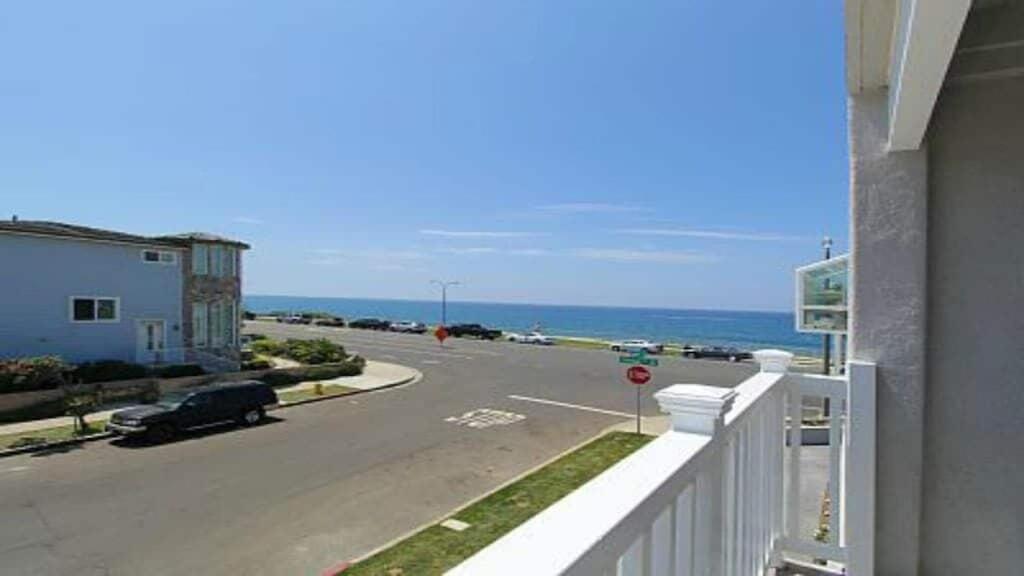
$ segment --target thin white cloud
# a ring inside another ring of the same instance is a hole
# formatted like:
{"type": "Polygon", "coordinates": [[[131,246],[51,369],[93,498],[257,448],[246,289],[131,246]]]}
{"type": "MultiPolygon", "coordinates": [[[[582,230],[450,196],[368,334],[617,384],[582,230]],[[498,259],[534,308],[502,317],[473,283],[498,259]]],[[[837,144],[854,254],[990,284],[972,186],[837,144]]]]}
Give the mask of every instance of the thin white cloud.
{"type": "Polygon", "coordinates": [[[260,225],[265,222],[261,219],[249,216],[236,216],[232,218],[233,222],[242,224],[255,225],[260,225]]]}
{"type": "Polygon", "coordinates": [[[637,205],[589,202],[577,202],[575,203],[562,203],[537,206],[536,209],[547,212],[568,213],[614,213],[637,212],[645,212],[650,210],[649,208],[637,205]]]}
{"type": "Polygon", "coordinates": [[[623,234],[645,236],[701,238],[706,239],[753,241],[780,241],[803,240],[803,237],[773,233],[746,232],[677,228],[630,228],[614,230],[616,233],[623,234]]]}
{"type": "Polygon", "coordinates": [[[430,254],[413,250],[364,250],[317,249],[312,251],[314,256],[308,263],[323,266],[333,266],[351,264],[355,262],[369,262],[377,269],[388,265],[399,266],[396,262],[410,262],[426,260],[432,257],[430,254]]]}
{"type": "Polygon", "coordinates": [[[500,250],[492,247],[469,247],[465,248],[444,248],[438,249],[438,252],[449,254],[460,255],[491,254],[496,253],[500,250]]]}
{"type": "Polygon", "coordinates": [[[422,229],[418,232],[423,235],[429,236],[449,238],[471,239],[488,238],[519,238],[547,236],[547,233],[529,232],[503,231],[462,231],[439,229],[422,229]]]}
{"type": "Polygon", "coordinates": [[[715,262],[716,258],[709,254],[693,251],[638,250],[609,248],[611,249],[581,249],[574,252],[576,256],[587,259],[629,263],[654,263],[689,264],[715,262]]]}
{"type": "Polygon", "coordinates": [[[518,256],[542,256],[551,254],[550,250],[542,249],[512,249],[507,251],[508,254],[518,256]]]}

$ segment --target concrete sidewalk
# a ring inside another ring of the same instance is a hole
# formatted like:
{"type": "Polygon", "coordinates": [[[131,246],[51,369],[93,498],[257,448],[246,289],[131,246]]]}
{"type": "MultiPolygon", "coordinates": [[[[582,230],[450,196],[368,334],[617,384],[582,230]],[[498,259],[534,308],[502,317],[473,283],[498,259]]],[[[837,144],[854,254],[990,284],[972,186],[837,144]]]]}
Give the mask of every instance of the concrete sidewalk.
{"type": "MultiPolygon", "coordinates": [[[[401,365],[368,360],[363,374],[358,376],[342,377],[319,382],[326,385],[338,385],[365,391],[413,382],[422,376],[420,371],[401,365]]],[[[0,436],[26,433],[58,427],[73,425],[74,419],[69,416],[36,420],[0,425],[0,436]]],[[[127,406],[122,406],[87,414],[86,419],[87,423],[94,424],[107,420],[113,412],[122,409],[127,406]]],[[[312,389],[316,384],[315,380],[277,389],[277,392],[281,392],[312,389]]]]}

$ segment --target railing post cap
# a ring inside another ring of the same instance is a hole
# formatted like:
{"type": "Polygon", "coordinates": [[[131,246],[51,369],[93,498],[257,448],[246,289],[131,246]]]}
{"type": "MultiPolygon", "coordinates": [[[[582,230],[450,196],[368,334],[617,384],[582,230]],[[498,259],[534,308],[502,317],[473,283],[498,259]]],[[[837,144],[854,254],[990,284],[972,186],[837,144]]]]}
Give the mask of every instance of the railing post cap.
{"type": "Polygon", "coordinates": [[[662,411],[672,414],[673,429],[679,431],[712,434],[716,428],[716,424],[731,405],[737,393],[734,389],[694,384],[675,384],[656,393],[655,397],[659,403],[662,411]]]}
{"type": "Polygon", "coordinates": [[[794,357],[792,353],[786,351],[774,349],[766,349],[756,351],[752,354],[758,363],[762,372],[767,372],[782,373],[786,372],[791,364],[794,357]]]}

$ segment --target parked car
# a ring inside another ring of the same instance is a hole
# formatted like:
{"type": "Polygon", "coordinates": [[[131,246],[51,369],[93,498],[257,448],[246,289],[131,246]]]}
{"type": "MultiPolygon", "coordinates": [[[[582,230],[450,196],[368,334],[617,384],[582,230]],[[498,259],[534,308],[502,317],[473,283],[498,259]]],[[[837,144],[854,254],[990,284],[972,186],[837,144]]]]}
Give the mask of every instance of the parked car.
{"type": "Polygon", "coordinates": [[[288,315],[290,316],[279,317],[278,321],[282,323],[289,324],[310,324],[312,320],[308,318],[301,315],[288,315]]]}
{"type": "Polygon", "coordinates": [[[335,317],[321,317],[313,320],[313,325],[331,327],[345,327],[345,322],[343,318],[335,317]]]}
{"type": "Polygon", "coordinates": [[[455,337],[472,337],[489,340],[494,340],[501,337],[502,333],[500,330],[488,329],[479,324],[457,324],[446,327],[450,336],[455,337]]]}
{"type": "Polygon", "coordinates": [[[402,321],[398,322],[390,323],[390,330],[396,332],[420,334],[426,333],[427,329],[426,325],[422,323],[411,321],[402,321]]]}
{"type": "Polygon", "coordinates": [[[683,350],[683,356],[689,358],[705,358],[724,359],[733,362],[754,358],[752,353],[732,347],[712,346],[700,346],[683,350]]]}
{"type": "Polygon", "coordinates": [[[347,323],[350,328],[374,330],[389,330],[391,325],[389,321],[373,318],[360,318],[347,323]]]}
{"type": "Polygon", "coordinates": [[[555,343],[553,339],[536,331],[525,334],[509,334],[507,338],[509,341],[527,344],[546,345],[552,345],[555,343]]]}
{"type": "Polygon", "coordinates": [[[266,409],[279,403],[275,391],[267,384],[257,381],[242,381],[215,384],[181,391],[167,395],[154,404],[137,406],[113,412],[106,428],[116,434],[130,436],[144,435],[155,441],[164,441],[183,431],[216,423],[233,421],[246,426],[256,425],[264,418],[266,409]]]}
{"type": "Polygon", "coordinates": [[[641,351],[652,354],[661,354],[664,350],[663,344],[641,339],[630,339],[611,343],[610,350],[617,352],[639,352],[641,351]]]}

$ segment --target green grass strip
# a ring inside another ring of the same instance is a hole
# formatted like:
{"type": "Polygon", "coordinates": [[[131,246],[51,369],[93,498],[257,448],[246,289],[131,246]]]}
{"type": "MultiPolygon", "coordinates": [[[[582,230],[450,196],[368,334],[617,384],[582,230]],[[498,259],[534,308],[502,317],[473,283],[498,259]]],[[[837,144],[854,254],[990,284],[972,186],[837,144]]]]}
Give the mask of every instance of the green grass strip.
{"type": "Polygon", "coordinates": [[[323,385],[323,394],[316,394],[314,388],[294,391],[277,392],[278,398],[281,402],[295,402],[315,398],[338,396],[350,394],[357,389],[338,385],[323,385]]]}
{"type": "Polygon", "coordinates": [[[39,445],[75,438],[80,436],[102,432],[105,427],[105,420],[89,422],[88,429],[80,433],[76,434],[72,425],[61,426],[12,434],[0,435],[0,449],[19,448],[28,446],[39,445]]]}
{"type": "Polygon", "coordinates": [[[435,524],[355,565],[344,572],[345,576],[362,576],[369,575],[400,576],[441,574],[474,554],[649,442],[655,437],[623,432],[611,432],[595,440],[458,512],[452,518],[471,524],[464,532],[457,532],[435,524]]]}

